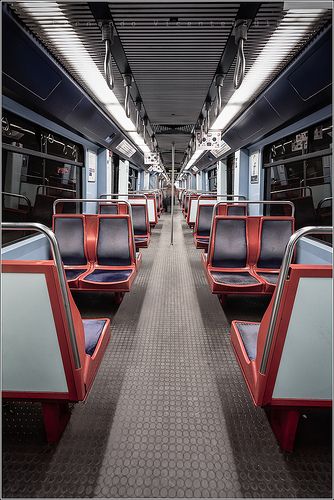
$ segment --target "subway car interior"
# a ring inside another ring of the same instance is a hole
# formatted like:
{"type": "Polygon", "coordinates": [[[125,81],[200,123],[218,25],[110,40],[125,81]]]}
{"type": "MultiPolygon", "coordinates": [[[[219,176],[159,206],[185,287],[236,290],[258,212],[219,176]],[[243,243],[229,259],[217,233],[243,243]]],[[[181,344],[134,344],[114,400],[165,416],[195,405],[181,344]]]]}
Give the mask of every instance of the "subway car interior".
{"type": "Polygon", "coordinates": [[[2,2],[2,247],[1,266],[2,438],[2,498],[332,498],[332,73],[332,1],[126,1],[102,2],[30,0],[2,2]]]}

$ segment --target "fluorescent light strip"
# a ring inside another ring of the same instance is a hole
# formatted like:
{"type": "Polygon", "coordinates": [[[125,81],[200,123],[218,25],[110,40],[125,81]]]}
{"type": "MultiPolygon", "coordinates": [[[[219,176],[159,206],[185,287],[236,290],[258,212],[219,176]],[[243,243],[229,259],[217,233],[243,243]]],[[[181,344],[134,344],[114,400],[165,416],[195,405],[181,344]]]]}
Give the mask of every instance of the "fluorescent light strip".
{"type": "Polygon", "coordinates": [[[204,151],[202,150],[196,150],[185,167],[184,170],[189,170],[194,163],[198,160],[204,151]]]}
{"type": "Polygon", "coordinates": [[[325,11],[323,9],[305,10],[294,10],[288,11],[279,25],[246,75],[240,87],[234,93],[211,127],[212,130],[225,130],[236,116],[249,101],[255,98],[260,88],[280,66],[289,55],[300,43],[305,35],[325,11]],[[295,22],[297,18],[300,24],[296,30],[295,22]]]}
{"type": "Polygon", "coordinates": [[[72,68],[74,74],[80,77],[85,83],[92,93],[104,107],[110,115],[124,131],[128,133],[131,138],[141,150],[143,152],[151,151],[136,131],[136,128],[132,121],[127,117],[123,107],[119,102],[113,91],[109,88],[103,76],[92,58],[79,38],[64,14],[55,2],[47,4],[47,11],[48,18],[51,14],[57,23],[63,23],[59,28],[55,28],[54,24],[50,24],[50,30],[44,23],[45,19],[41,14],[45,12],[38,3],[22,2],[19,7],[23,10],[38,23],[48,39],[72,68]],[[70,40],[71,44],[63,44],[64,39],[70,40]]]}

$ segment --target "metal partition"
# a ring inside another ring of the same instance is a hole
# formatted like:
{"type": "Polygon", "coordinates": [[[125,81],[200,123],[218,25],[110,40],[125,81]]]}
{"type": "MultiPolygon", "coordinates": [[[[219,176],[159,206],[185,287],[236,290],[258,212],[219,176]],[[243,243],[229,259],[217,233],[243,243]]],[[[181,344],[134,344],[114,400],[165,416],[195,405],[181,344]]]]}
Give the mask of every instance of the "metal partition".
{"type": "Polygon", "coordinates": [[[267,334],[263,353],[260,368],[260,373],[265,375],[267,367],[269,355],[271,349],[278,313],[281,303],[285,281],[288,279],[289,270],[296,245],[299,239],[310,234],[332,234],[333,230],[333,227],[327,226],[311,226],[298,229],[290,238],[285,251],[275,292],[274,302],[271,315],[267,334]]]}
{"type": "Polygon", "coordinates": [[[309,191],[310,196],[313,196],[311,187],[307,186],[297,186],[299,187],[285,189],[281,190],[273,191],[270,192],[271,196],[273,194],[289,192],[294,191],[299,191],[302,193],[303,190],[305,194],[306,197],[306,190],[310,190],[309,191]]]}
{"type": "Polygon", "coordinates": [[[61,293],[64,305],[66,315],[66,319],[69,331],[71,344],[76,368],[80,368],[81,366],[74,325],[70,304],[67,284],[63,267],[62,260],[57,240],[54,233],[47,227],[39,223],[9,223],[3,222],[1,226],[3,230],[14,230],[37,231],[43,234],[48,240],[50,244],[53,259],[55,263],[60,284],[61,293]]]}
{"type": "MultiPolygon", "coordinates": [[[[218,195],[216,193],[212,192],[207,192],[202,194],[196,199],[192,201],[196,203],[194,208],[195,212],[195,218],[191,218],[191,213],[190,211],[189,218],[189,223],[193,223],[195,224],[196,222],[198,207],[201,203],[199,202],[204,201],[204,203],[207,197],[208,197],[207,201],[209,205],[213,205],[217,202],[216,198],[228,197],[241,199],[245,199],[245,196],[241,195],[224,194],[218,195]]],[[[224,203],[229,201],[227,199],[224,203]]]]}
{"type": "Polygon", "coordinates": [[[31,212],[31,204],[30,200],[26,196],[18,194],[5,192],[3,192],[1,193],[3,197],[6,196],[12,197],[20,199],[23,199],[26,203],[28,207],[29,212],[31,212]]]}
{"type": "Polygon", "coordinates": [[[217,198],[227,198],[219,203],[229,203],[227,202],[234,203],[238,203],[233,200],[234,198],[237,198],[239,200],[246,200],[246,197],[243,195],[225,194],[221,194],[206,192],[208,193],[204,193],[199,196],[198,201],[201,199],[205,199],[206,196],[214,196],[217,198]],[[229,198],[233,198],[232,199],[232,200],[227,199],[229,198]]]}
{"type": "Polygon", "coordinates": [[[147,204],[147,195],[143,193],[141,194],[137,194],[137,192],[129,192],[128,194],[116,193],[109,193],[101,194],[99,198],[104,200],[108,201],[108,196],[109,197],[113,197],[109,199],[109,201],[129,201],[127,200],[120,200],[117,198],[115,197],[122,196],[126,196],[129,198],[142,198],[144,199],[146,204],[147,204]]]}
{"type": "Polygon", "coordinates": [[[43,193],[44,190],[44,194],[49,190],[64,192],[69,192],[76,193],[76,190],[72,190],[72,189],[56,187],[47,185],[41,185],[38,185],[36,190],[36,194],[39,194],[40,189],[43,193]]]}
{"type": "Polygon", "coordinates": [[[318,205],[317,206],[317,212],[322,206],[322,205],[328,202],[331,202],[332,203],[333,198],[331,197],[327,197],[319,201],[318,205]]]}
{"type": "Polygon", "coordinates": [[[156,203],[156,210],[158,210],[158,197],[160,193],[161,190],[143,190],[139,192],[137,191],[131,193],[134,193],[130,195],[135,195],[135,193],[139,193],[136,195],[140,197],[146,196],[147,201],[146,201],[148,208],[148,216],[150,224],[156,221],[156,215],[154,212],[154,221],[152,220],[151,213],[151,208],[152,208],[149,202],[153,198],[149,198],[148,195],[154,195],[155,205],[156,203]]]}

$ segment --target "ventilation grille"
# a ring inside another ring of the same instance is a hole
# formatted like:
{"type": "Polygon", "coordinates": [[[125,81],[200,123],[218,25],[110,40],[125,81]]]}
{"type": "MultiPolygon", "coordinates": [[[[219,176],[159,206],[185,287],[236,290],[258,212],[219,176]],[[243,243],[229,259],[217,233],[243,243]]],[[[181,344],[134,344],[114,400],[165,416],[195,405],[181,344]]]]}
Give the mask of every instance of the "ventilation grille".
{"type": "Polygon", "coordinates": [[[116,148],[119,152],[123,154],[129,158],[133,156],[136,151],[136,149],[124,139],[116,146],[116,148]]]}
{"type": "Polygon", "coordinates": [[[157,124],[153,124],[152,128],[154,129],[155,134],[190,134],[194,126],[194,124],[179,125],[169,125],[157,124]]]}

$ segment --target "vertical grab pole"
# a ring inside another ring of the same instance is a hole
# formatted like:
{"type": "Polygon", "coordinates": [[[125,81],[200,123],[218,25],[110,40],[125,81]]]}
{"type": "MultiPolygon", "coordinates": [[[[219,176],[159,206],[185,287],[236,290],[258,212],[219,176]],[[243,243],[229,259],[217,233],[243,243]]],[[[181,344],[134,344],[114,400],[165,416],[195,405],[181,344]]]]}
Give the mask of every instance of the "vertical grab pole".
{"type": "Polygon", "coordinates": [[[172,142],[172,176],[171,183],[172,181],[171,194],[171,243],[169,244],[173,245],[173,236],[174,236],[173,232],[173,227],[174,207],[174,181],[175,153],[175,144],[176,143],[172,142]]]}

